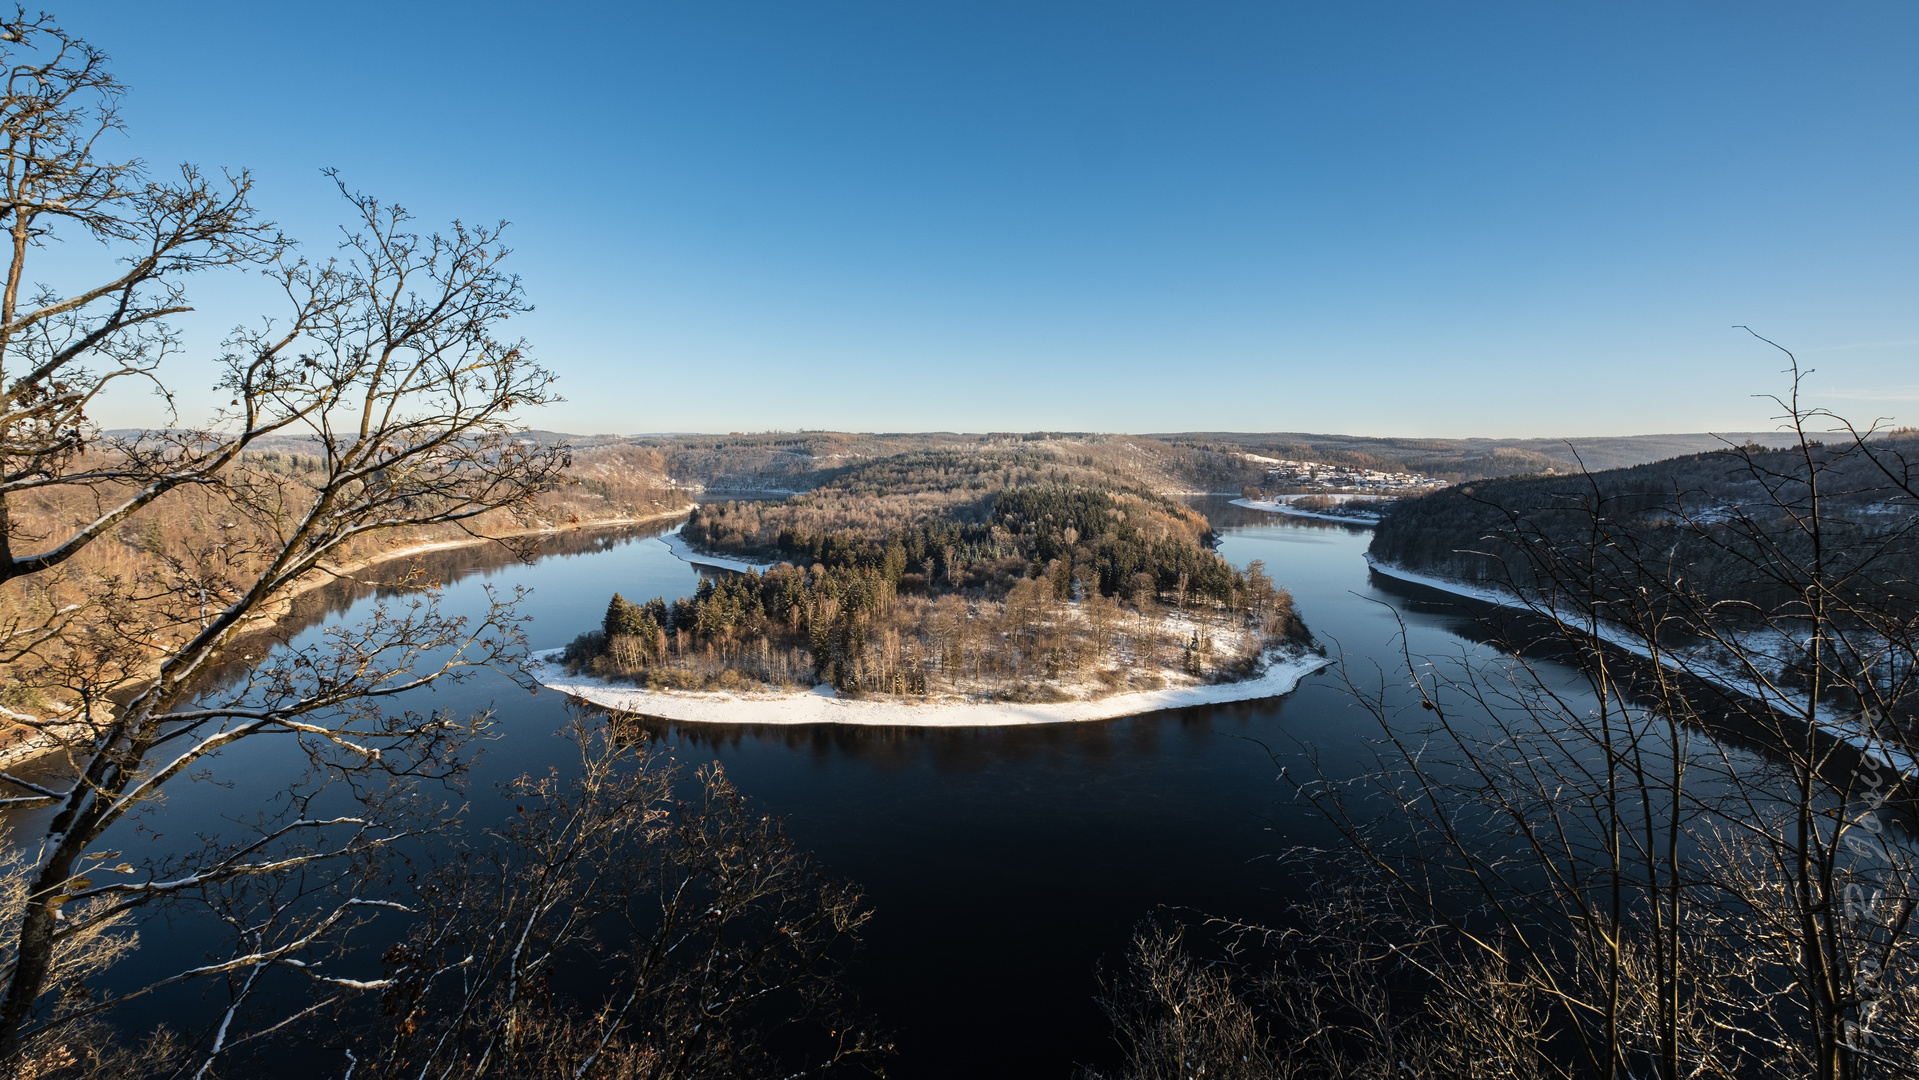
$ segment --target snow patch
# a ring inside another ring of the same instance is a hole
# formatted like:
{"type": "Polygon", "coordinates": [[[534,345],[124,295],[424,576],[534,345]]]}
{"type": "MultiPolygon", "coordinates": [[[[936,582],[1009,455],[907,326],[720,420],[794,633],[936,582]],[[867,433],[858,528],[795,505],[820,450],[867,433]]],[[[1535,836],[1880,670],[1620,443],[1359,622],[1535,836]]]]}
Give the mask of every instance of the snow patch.
{"type": "MultiPolygon", "coordinates": [[[[1468,584],[1408,570],[1375,558],[1369,551],[1364,557],[1372,570],[1383,575],[1506,608],[1524,610],[1549,617],[1570,630],[1591,635],[1643,658],[1652,659],[1652,652],[1631,635],[1602,623],[1595,628],[1576,620],[1565,619],[1545,605],[1531,603],[1509,589],[1468,584]]],[[[1904,748],[1891,745],[1860,722],[1860,717],[1823,704],[1814,708],[1814,725],[1859,750],[1866,758],[1911,778],[1919,777],[1919,758],[1904,748]]],[[[1804,716],[1804,703],[1782,699],[1776,690],[1758,683],[1740,671],[1675,652],[1661,652],[1659,662],[1668,669],[1699,677],[1724,689],[1766,704],[1782,714],[1804,716]]]]}
{"type": "Polygon", "coordinates": [[[657,538],[677,557],[690,564],[740,572],[754,571],[762,573],[774,567],[775,563],[754,561],[706,554],[695,550],[680,534],[680,527],[657,538]]]}
{"type": "MultiPolygon", "coordinates": [[[[1254,510],[1368,526],[1376,525],[1381,519],[1381,515],[1363,511],[1350,514],[1333,514],[1305,510],[1292,505],[1290,501],[1307,496],[1280,496],[1269,500],[1232,499],[1231,504],[1254,510]]],[[[1369,501],[1391,497],[1367,495],[1325,495],[1316,498],[1339,499],[1343,501],[1369,501]]]]}
{"type": "Polygon", "coordinates": [[[604,708],[681,722],[786,725],[827,723],[900,727],[986,727],[1105,720],[1169,709],[1269,698],[1290,693],[1303,678],[1333,663],[1330,659],[1311,654],[1274,660],[1260,677],[1236,682],[1115,695],[1099,699],[1046,704],[936,700],[872,700],[839,698],[829,685],[798,693],[743,693],[652,691],[583,676],[567,676],[559,662],[563,648],[534,653],[529,667],[543,686],[604,708]]]}

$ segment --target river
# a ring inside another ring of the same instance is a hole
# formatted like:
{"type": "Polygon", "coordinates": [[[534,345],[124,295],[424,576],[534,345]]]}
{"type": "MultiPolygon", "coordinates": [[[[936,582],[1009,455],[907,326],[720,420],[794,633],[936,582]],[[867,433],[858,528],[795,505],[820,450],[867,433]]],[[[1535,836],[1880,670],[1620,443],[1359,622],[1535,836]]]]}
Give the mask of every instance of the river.
{"type": "MultiPolygon", "coordinates": [[[[1301,762],[1306,747],[1330,774],[1355,775],[1369,763],[1369,721],[1331,670],[1312,676],[1284,699],[1185,709],[1102,722],[969,730],[808,727],[676,727],[666,737],[687,764],[718,759],[759,807],[786,818],[791,835],[835,873],[862,883],[877,914],[849,971],[853,987],[901,1048],[887,1070],[897,1077],[1069,1077],[1076,1063],[1110,1065],[1116,1050],[1094,1002],[1097,968],[1118,962],[1132,926],[1159,906],[1252,919],[1268,917],[1299,887],[1295,870],[1274,857],[1292,846],[1333,840],[1278,780],[1275,760],[1301,762]]],[[[1220,551],[1238,566],[1258,558],[1293,595],[1308,626],[1356,679],[1395,682],[1402,624],[1414,654],[1481,653],[1473,615],[1442,594],[1372,576],[1362,558],[1370,533],[1363,527],[1242,510],[1221,497],[1192,499],[1221,534],[1220,551]]],[[[515,564],[481,548],[435,553],[432,571],[448,582],[442,603],[458,612],[481,613],[487,586],[526,586],[531,646],[555,647],[598,622],[614,589],[633,599],[690,593],[698,576],[655,538],[660,528],[631,528],[567,537],[533,565],[515,564]]],[[[566,720],[565,703],[553,692],[530,696],[502,677],[490,675],[416,695],[412,708],[495,709],[499,725],[473,777],[475,815],[492,813],[485,791],[511,776],[565,763],[568,749],[552,735],[566,720]]],[[[220,829],[233,809],[284,791],[296,769],[283,744],[260,738],[225,752],[206,783],[175,783],[166,802],[120,839],[127,848],[220,829]]],[[[147,929],[136,965],[147,972],[201,962],[205,946],[189,928],[152,926],[147,929]]],[[[308,601],[302,638],[362,614],[373,598],[336,593],[308,601]]],[[[131,1024],[167,1020],[198,995],[189,993],[128,1012],[131,1024]]],[[[14,821],[29,836],[37,814],[14,821]]]]}

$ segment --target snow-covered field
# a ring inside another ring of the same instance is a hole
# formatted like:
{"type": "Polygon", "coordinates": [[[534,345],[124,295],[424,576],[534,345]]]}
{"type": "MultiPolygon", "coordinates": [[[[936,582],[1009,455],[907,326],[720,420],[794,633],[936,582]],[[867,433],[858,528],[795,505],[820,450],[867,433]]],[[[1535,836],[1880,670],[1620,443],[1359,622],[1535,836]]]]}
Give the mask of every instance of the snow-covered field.
{"type": "MultiPolygon", "coordinates": [[[[1376,573],[1507,608],[1522,609],[1545,615],[1578,632],[1593,633],[1600,639],[1648,660],[1652,652],[1633,636],[1601,623],[1596,630],[1575,619],[1563,619],[1543,605],[1530,603],[1508,589],[1463,583],[1408,570],[1374,558],[1369,552],[1365,559],[1376,573]]],[[[1784,699],[1777,689],[1759,684],[1748,674],[1728,666],[1674,651],[1660,653],[1660,663],[1669,669],[1698,677],[1732,692],[1762,702],[1785,714],[1804,716],[1805,702],[1784,699]]],[[[1826,705],[1814,709],[1815,723],[1826,732],[1860,750],[1867,758],[1910,777],[1919,776],[1919,757],[1876,736],[1857,716],[1826,705]]]]}
{"type": "Polygon", "coordinates": [[[749,724],[836,724],[929,727],[985,727],[1104,720],[1168,709],[1276,697],[1291,692],[1303,678],[1333,662],[1312,654],[1274,661],[1261,677],[1232,683],[1181,687],[1050,704],[973,702],[951,699],[841,699],[828,687],[790,694],[653,691],[565,673],[557,658],[563,649],[534,654],[533,673],[545,687],[608,709],[683,722],[749,724]]]}

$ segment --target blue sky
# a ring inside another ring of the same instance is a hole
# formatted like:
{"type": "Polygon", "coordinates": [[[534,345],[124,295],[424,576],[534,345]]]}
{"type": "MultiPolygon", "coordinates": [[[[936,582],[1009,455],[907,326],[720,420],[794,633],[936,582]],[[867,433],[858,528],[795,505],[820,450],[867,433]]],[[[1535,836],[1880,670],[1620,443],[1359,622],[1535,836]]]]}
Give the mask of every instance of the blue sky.
{"type": "MultiPolygon", "coordinates": [[[[1743,322],[1799,350],[1822,402],[1856,416],[1919,416],[1919,5],[1799,3],[909,4],[790,0],[757,4],[93,3],[59,9],[65,23],[107,50],[127,84],[128,149],[152,162],[251,167],[264,208],[314,249],[326,249],[342,211],[319,168],[433,221],[510,219],[517,268],[537,309],[520,324],[571,399],[535,423],[574,432],[836,429],[1303,430],[1368,434],[1545,436],[1765,428],[1782,358],[1730,327],[1743,322]]],[[[244,282],[196,284],[195,342],[271,308],[244,282]]],[[[124,398],[102,420],[134,423],[144,401],[124,398]]]]}

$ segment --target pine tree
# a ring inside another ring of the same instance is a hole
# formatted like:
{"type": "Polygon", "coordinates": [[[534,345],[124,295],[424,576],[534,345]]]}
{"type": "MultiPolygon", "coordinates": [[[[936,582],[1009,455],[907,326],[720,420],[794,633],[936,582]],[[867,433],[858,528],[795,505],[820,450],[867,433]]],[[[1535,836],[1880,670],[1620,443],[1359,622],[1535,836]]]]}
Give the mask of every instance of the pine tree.
{"type": "Polygon", "coordinates": [[[649,618],[645,609],[624,599],[622,595],[616,592],[610,602],[602,624],[606,640],[619,636],[630,636],[642,633],[644,623],[655,621],[649,618]]]}

